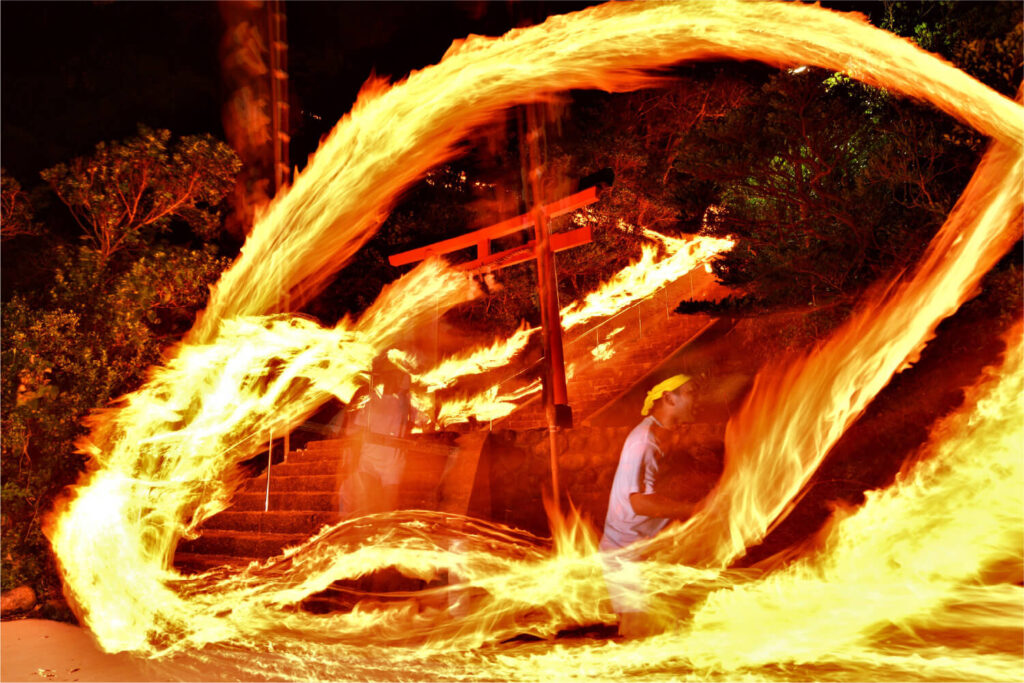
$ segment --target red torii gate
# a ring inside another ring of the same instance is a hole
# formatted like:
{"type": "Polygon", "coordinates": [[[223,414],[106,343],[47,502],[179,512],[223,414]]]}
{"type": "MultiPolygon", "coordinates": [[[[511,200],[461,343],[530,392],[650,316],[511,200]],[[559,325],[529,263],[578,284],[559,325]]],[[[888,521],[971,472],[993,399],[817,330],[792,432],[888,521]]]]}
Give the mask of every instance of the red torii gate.
{"type": "Polygon", "coordinates": [[[593,239],[590,225],[566,232],[550,235],[548,228],[549,220],[594,203],[599,198],[598,187],[594,185],[532,211],[460,236],[389,256],[389,263],[394,266],[410,264],[432,256],[445,254],[476,246],[477,259],[457,266],[465,270],[489,271],[521,263],[534,258],[538,259],[538,280],[547,365],[545,376],[547,383],[546,410],[550,427],[572,427],[572,413],[568,405],[560,322],[553,265],[553,253],[588,243],[593,239]],[[491,241],[537,226],[536,237],[525,244],[496,253],[491,252],[491,241]]]}
{"type": "MultiPolygon", "coordinates": [[[[554,252],[588,243],[593,240],[590,225],[563,233],[550,235],[549,220],[593,203],[599,198],[599,187],[613,183],[612,169],[605,169],[582,181],[590,186],[562,199],[543,205],[537,199],[542,195],[538,173],[532,174],[530,188],[535,204],[533,211],[457,237],[389,256],[389,263],[394,266],[409,264],[432,256],[445,254],[476,246],[477,259],[459,266],[465,270],[490,271],[524,262],[533,258],[537,260],[538,276],[538,290],[541,311],[545,362],[545,410],[548,426],[554,506],[559,508],[558,453],[556,434],[558,429],[572,427],[572,411],[568,404],[560,316],[554,267],[554,252]],[[491,241],[530,228],[535,227],[535,238],[523,245],[496,253],[491,252],[491,241]]],[[[532,169],[540,167],[536,136],[531,136],[529,150],[532,169]]],[[[531,128],[537,128],[532,112],[528,110],[531,128]]]]}

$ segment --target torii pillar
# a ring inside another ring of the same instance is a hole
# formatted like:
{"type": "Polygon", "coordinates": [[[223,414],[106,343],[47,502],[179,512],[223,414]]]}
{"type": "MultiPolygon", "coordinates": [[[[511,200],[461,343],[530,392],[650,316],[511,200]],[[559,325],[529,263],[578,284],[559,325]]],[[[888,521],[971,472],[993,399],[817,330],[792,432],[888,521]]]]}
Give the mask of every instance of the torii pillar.
{"type": "MultiPolygon", "coordinates": [[[[596,202],[599,197],[598,186],[591,186],[567,197],[545,205],[539,201],[539,178],[532,177],[534,209],[530,212],[460,236],[415,249],[388,256],[391,266],[407,265],[426,258],[476,246],[478,259],[461,265],[462,269],[472,271],[489,271],[536,259],[538,270],[538,291],[541,310],[544,357],[545,409],[550,437],[553,494],[557,505],[559,493],[556,438],[557,429],[572,426],[572,412],[568,404],[556,276],[554,266],[554,252],[588,243],[593,239],[590,225],[554,235],[549,233],[549,220],[596,202]],[[535,226],[535,239],[523,245],[497,253],[491,253],[490,241],[527,229],[535,226]]],[[[601,185],[610,182],[602,177],[601,185]]]]}

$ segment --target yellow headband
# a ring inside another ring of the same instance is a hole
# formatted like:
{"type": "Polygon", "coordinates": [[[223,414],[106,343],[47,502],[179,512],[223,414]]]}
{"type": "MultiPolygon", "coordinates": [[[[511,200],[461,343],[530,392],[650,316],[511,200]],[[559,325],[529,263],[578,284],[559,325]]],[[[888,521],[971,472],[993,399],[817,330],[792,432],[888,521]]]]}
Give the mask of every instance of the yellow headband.
{"type": "Polygon", "coordinates": [[[641,413],[644,416],[649,415],[655,401],[662,397],[665,393],[673,391],[684,385],[692,379],[690,376],[680,374],[671,377],[661,382],[652,388],[647,395],[641,413]]]}

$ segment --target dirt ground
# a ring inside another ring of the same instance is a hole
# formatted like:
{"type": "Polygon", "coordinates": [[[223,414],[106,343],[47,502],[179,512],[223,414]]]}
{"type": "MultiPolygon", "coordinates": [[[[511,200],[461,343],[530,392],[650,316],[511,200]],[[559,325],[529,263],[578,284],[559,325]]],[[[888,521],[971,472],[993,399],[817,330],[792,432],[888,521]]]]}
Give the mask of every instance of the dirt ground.
{"type": "Polygon", "coordinates": [[[221,672],[209,672],[209,678],[181,663],[171,662],[157,664],[136,658],[126,653],[110,654],[102,651],[88,631],[80,627],[61,622],[33,619],[0,621],[0,682],[79,681],[169,681],[232,680],[231,676],[221,672]]]}

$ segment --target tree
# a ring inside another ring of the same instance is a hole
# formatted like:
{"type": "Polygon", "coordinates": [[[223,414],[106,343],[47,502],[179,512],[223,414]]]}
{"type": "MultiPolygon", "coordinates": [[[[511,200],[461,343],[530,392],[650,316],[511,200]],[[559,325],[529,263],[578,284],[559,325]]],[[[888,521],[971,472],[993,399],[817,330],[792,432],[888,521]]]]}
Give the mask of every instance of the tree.
{"type": "Polygon", "coordinates": [[[1005,95],[1013,97],[1020,85],[1024,60],[1021,45],[1024,28],[1024,7],[1018,2],[969,3],[946,0],[935,2],[912,2],[887,0],[871,8],[875,23],[884,29],[911,39],[924,49],[937,53],[976,78],[1005,95]]]}
{"type": "Polygon", "coordinates": [[[173,141],[168,130],[152,130],[140,124],[138,135],[123,141],[98,144],[92,156],[76,158],[69,164],[60,163],[40,174],[72,214],[84,232],[87,243],[107,262],[115,253],[143,242],[146,232],[156,232],[166,229],[173,219],[184,220],[200,238],[211,239],[220,227],[222,216],[219,204],[233,186],[233,179],[240,166],[238,159],[227,145],[208,136],[187,136],[173,141]]]}
{"type": "MultiPolygon", "coordinates": [[[[758,312],[794,307],[835,307],[840,316],[870,283],[914,263],[951,208],[978,159],[973,146],[951,143],[959,124],[938,113],[842,76],[814,69],[777,72],[739,108],[723,118],[698,127],[681,143],[676,190],[681,200],[683,220],[690,230],[738,238],[735,248],[714,263],[719,280],[749,298],[726,301],[721,313],[758,312]]],[[[679,311],[694,312],[697,304],[684,302],[679,311]]]]}
{"type": "Polygon", "coordinates": [[[7,173],[6,169],[0,169],[0,239],[5,241],[14,237],[25,235],[39,235],[41,231],[41,225],[35,220],[33,207],[28,194],[22,187],[18,181],[7,173]]]}
{"type": "MultiPolygon", "coordinates": [[[[981,136],[941,113],[842,76],[814,69],[793,69],[773,74],[738,107],[719,119],[705,119],[680,142],[674,179],[683,221],[691,231],[738,238],[737,245],[714,264],[719,280],[737,293],[715,307],[704,302],[681,302],[679,312],[758,313],[797,306],[833,307],[839,317],[869,284],[913,264],[962,191],[985,146],[981,136]]],[[[884,28],[914,38],[923,48],[936,51],[1006,94],[1013,94],[1021,77],[1021,6],[1017,3],[980,4],[944,2],[926,3],[889,2],[873,7],[874,20],[884,28]]]]}
{"type": "Polygon", "coordinates": [[[747,100],[747,105],[692,131],[681,144],[675,167],[683,181],[678,187],[684,222],[691,230],[741,237],[733,252],[716,263],[719,279],[728,286],[756,285],[761,290],[771,290],[774,299],[787,301],[828,297],[848,290],[863,268],[871,243],[870,226],[844,201],[852,191],[869,189],[855,179],[872,142],[870,120],[858,116],[846,97],[827,91],[820,72],[810,71],[800,74],[783,73],[773,77],[747,100]]]}
{"type": "Polygon", "coordinates": [[[659,87],[624,94],[582,93],[576,97],[562,131],[553,144],[551,171],[556,176],[578,178],[607,167],[613,169],[615,181],[611,189],[595,209],[601,228],[614,228],[620,223],[659,230],[671,230],[677,227],[679,207],[671,181],[677,172],[676,163],[681,141],[694,127],[722,118],[745,101],[751,87],[744,67],[716,67],[687,72],[659,87]]]}
{"type": "Polygon", "coordinates": [[[85,432],[80,422],[90,411],[141,385],[148,367],[159,361],[162,350],[189,328],[197,311],[205,302],[209,288],[229,262],[209,248],[195,250],[180,246],[157,245],[117,273],[104,266],[101,255],[88,248],[59,247],[52,286],[37,294],[17,294],[3,304],[4,338],[2,353],[2,421],[3,589],[31,580],[52,586],[57,585],[40,525],[56,494],[75,480],[84,463],[84,457],[75,453],[74,441],[85,432]]]}
{"type": "MultiPolygon", "coordinates": [[[[156,237],[175,220],[185,221],[202,238],[212,237],[219,228],[221,204],[238,163],[230,149],[208,136],[185,138],[172,143],[170,133],[140,128],[140,135],[124,142],[98,145],[95,155],[51,168],[42,174],[85,230],[86,244],[66,245],[55,231],[48,246],[45,285],[40,287],[38,274],[11,283],[2,310],[4,324],[0,384],[0,437],[2,480],[3,589],[31,581],[39,592],[56,592],[60,584],[40,524],[58,492],[75,481],[84,464],[84,457],[75,453],[75,441],[86,432],[81,422],[89,412],[138,387],[169,344],[181,338],[205,303],[211,286],[229,262],[211,244],[196,247],[171,243],[156,237]]],[[[5,225],[9,182],[5,176],[5,225]]]]}

